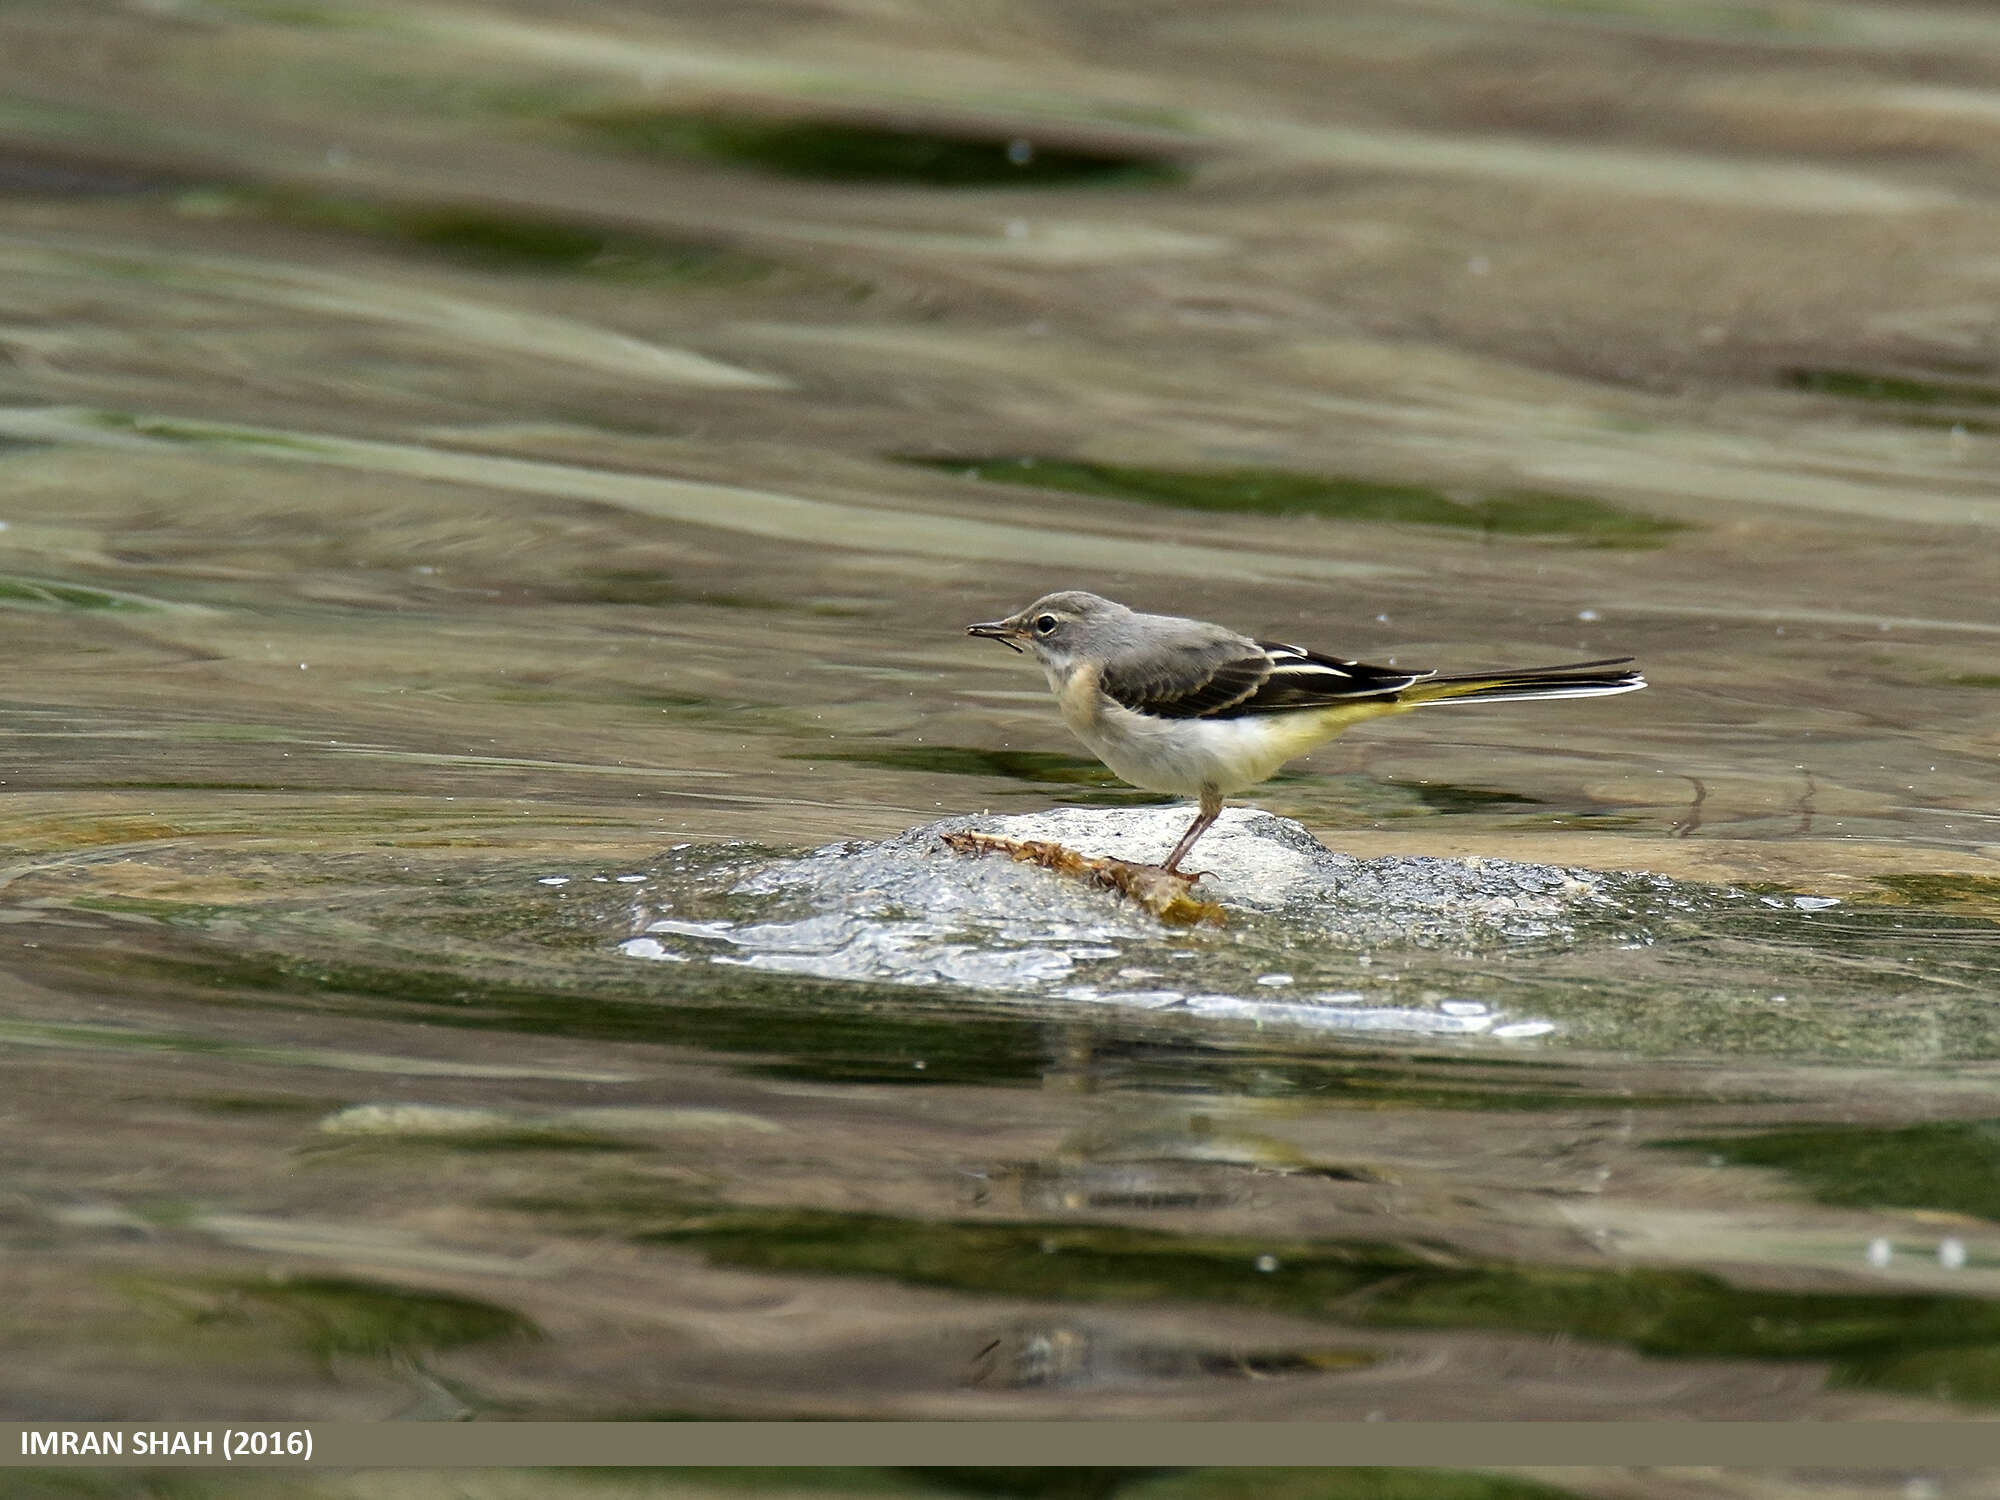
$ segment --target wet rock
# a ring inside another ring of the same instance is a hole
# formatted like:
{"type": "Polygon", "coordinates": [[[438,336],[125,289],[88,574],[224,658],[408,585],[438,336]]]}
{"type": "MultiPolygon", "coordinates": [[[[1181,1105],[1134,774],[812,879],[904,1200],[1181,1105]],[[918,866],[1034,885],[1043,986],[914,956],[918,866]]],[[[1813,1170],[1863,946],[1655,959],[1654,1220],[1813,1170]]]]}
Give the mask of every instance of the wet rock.
{"type": "Polygon", "coordinates": [[[1629,938],[1632,915],[1650,900],[1657,878],[1496,860],[1395,857],[1361,860],[1329,850],[1296,822],[1251,809],[1228,810],[1197,846],[1188,864],[1204,872],[1194,893],[1225,908],[1228,927],[1175,928],[1110,889],[1036,865],[954,852],[946,837],[969,832],[1059,844],[1085,855],[1143,862],[1161,859],[1187,825],[1186,808],[1054,809],[1033,815],[954,817],[874,843],[843,842],[732,874],[725,896],[740,920],[657,918],[621,945],[630,957],[736,965],[780,973],[1104,1003],[1266,1024],[1452,1036],[1529,1037],[1554,1029],[1546,1021],[1509,1014],[1492,1000],[1415,990],[1363,954],[1363,949],[1479,951],[1519,944],[1568,945],[1585,930],[1611,941],[1629,938]]]}
{"type": "MultiPolygon", "coordinates": [[[[1624,878],[1593,871],[1497,860],[1396,856],[1362,860],[1327,849],[1299,823],[1254,809],[1230,809],[1201,839],[1186,864],[1205,873],[1195,893],[1233,912],[1273,917],[1285,926],[1359,944],[1399,941],[1428,945],[1567,937],[1579,914],[1601,915],[1624,878]]],[[[1022,936],[1112,927],[1132,933],[1158,933],[1158,923],[1112,894],[1033,866],[957,857],[944,850],[943,834],[969,831],[1026,841],[1051,841],[1090,855],[1140,862],[1161,860],[1185,828],[1190,813],[1177,807],[1055,810],[1035,814],[950,818],[874,844],[834,844],[751,878],[740,889],[760,893],[814,891],[837,911],[918,911],[934,920],[977,918],[1022,936]]]]}

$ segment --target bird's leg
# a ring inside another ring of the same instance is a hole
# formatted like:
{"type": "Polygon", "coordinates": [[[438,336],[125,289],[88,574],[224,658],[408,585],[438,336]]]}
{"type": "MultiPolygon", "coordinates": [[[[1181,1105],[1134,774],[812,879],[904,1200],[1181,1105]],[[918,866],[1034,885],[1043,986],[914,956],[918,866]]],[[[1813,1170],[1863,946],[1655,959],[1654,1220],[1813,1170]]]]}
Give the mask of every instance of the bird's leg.
{"type": "Polygon", "coordinates": [[[1180,861],[1190,850],[1196,841],[1218,818],[1223,806],[1223,800],[1219,791],[1211,786],[1203,786],[1200,796],[1200,811],[1160,868],[1175,874],[1180,861]]]}

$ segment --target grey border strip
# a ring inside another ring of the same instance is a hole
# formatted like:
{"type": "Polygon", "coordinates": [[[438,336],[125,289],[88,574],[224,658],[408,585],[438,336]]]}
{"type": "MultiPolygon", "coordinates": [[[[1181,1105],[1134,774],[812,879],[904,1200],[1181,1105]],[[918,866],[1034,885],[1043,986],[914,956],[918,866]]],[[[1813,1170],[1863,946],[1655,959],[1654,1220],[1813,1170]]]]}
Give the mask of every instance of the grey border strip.
{"type": "Polygon", "coordinates": [[[1899,1469],[2000,1468],[2000,1422],[1814,1423],[1577,1423],[1039,1422],[354,1423],[164,1421],[153,1423],[0,1423],[0,1467],[188,1466],[353,1468],[376,1467],[702,1466],[706,1467],[968,1465],[1221,1466],[1705,1466],[1899,1469]],[[40,1456],[24,1453],[24,1433],[123,1434],[123,1455],[40,1456]],[[221,1458],[219,1446],[230,1433],[310,1436],[311,1458],[221,1458]],[[134,1456],[134,1434],[210,1436],[207,1451],[186,1455],[134,1456]]]}

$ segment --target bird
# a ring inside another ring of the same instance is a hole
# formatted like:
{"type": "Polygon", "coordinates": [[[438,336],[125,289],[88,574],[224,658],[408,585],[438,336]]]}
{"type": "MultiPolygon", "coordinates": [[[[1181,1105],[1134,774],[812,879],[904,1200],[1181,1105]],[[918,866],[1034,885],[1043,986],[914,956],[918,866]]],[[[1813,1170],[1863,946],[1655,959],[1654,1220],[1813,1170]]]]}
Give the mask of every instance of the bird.
{"type": "Polygon", "coordinates": [[[1223,809],[1223,799],[1264,781],[1286,764],[1365,720],[1436,704],[1602,696],[1636,691],[1648,685],[1629,657],[1482,673],[1441,675],[1434,670],[1372,665],[1274,641],[1258,640],[1208,621],[1140,612],[1089,592],[1067,590],[1048,594],[1011,616],[967,626],[967,634],[1031,652],[1042,667],[1065,723],[1093,754],[1122,779],[1145,790],[1199,798],[1199,812],[1161,866],[1172,874],[1223,809]]]}

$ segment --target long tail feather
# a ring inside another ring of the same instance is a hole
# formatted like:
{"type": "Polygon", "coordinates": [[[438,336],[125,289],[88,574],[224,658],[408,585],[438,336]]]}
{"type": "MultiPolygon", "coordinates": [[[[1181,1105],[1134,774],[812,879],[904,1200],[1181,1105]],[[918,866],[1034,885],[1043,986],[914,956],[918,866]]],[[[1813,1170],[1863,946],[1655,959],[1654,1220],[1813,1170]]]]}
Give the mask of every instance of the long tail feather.
{"type": "Polygon", "coordinates": [[[1629,666],[1632,657],[1484,674],[1470,674],[1430,678],[1411,685],[1397,694],[1399,701],[1413,705],[1440,702],[1498,702],[1545,698],[1570,698],[1613,695],[1642,689],[1648,685],[1640,671],[1629,666]]]}

